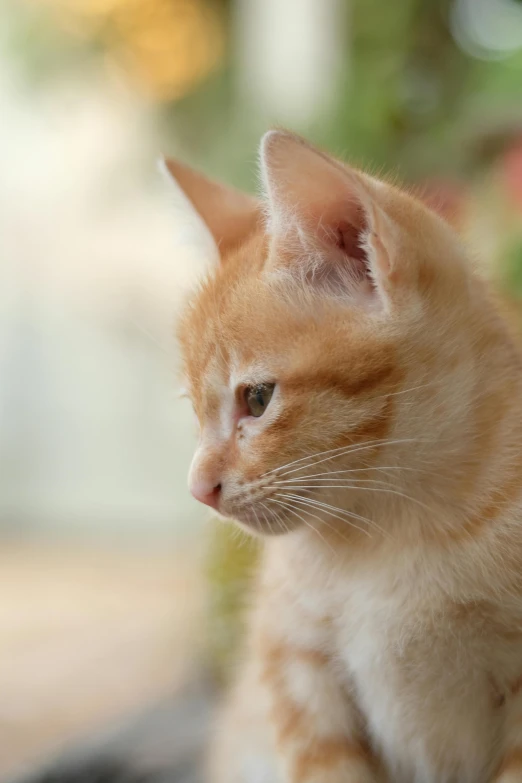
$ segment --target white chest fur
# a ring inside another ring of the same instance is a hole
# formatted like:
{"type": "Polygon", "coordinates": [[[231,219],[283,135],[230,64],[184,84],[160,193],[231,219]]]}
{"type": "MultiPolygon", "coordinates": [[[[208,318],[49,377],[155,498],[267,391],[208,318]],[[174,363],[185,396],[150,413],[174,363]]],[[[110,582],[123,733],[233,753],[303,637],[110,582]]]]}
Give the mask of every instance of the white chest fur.
{"type": "Polygon", "coordinates": [[[271,603],[264,603],[269,625],[278,629],[291,643],[306,647],[320,645],[335,662],[339,688],[349,689],[361,715],[371,744],[386,770],[385,783],[487,783],[497,759],[503,712],[495,707],[491,684],[506,675],[506,660],[515,661],[509,677],[518,676],[522,654],[521,638],[504,649],[483,617],[477,618],[473,605],[482,606],[457,584],[449,585],[448,574],[462,572],[463,559],[459,553],[457,565],[448,563],[447,553],[439,564],[413,557],[404,551],[380,559],[349,556],[349,560],[341,563],[331,552],[322,560],[305,549],[299,550],[290,538],[279,541],[270,551],[271,603]]]}
{"type": "Polygon", "coordinates": [[[372,743],[384,762],[390,780],[405,783],[443,783],[451,781],[479,783],[487,779],[495,734],[488,677],[487,649],[482,639],[471,636],[450,618],[448,599],[421,576],[415,581],[391,570],[381,570],[378,574],[356,569],[334,598],[337,604],[334,614],[334,654],[340,665],[340,676],[345,677],[364,718],[372,743]]]}

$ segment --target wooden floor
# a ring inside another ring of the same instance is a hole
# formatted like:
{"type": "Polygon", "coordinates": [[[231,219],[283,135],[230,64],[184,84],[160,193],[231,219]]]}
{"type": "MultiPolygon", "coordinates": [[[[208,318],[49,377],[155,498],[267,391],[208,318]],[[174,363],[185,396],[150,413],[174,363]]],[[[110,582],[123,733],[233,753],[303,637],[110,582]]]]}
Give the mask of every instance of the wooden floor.
{"type": "Polygon", "coordinates": [[[194,680],[201,623],[202,588],[197,556],[193,550],[173,546],[161,551],[43,544],[42,543],[4,543],[0,547],[0,775],[2,782],[34,768],[39,762],[70,751],[85,739],[138,715],[168,714],[175,701],[168,701],[194,680]]]}

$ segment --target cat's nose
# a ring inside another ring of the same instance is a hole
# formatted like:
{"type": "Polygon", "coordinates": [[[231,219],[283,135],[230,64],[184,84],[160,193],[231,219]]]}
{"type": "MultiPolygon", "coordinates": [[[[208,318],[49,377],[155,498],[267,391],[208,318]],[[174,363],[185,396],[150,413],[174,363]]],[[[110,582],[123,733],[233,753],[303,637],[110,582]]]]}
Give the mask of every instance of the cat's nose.
{"type": "Polygon", "coordinates": [[[199,481],[190,481],[190,491],[194,498],[200,502],[216,510],[218,509],[219,501],[221,493],[221,484],[213,485],[200,480],[199,481]]]}

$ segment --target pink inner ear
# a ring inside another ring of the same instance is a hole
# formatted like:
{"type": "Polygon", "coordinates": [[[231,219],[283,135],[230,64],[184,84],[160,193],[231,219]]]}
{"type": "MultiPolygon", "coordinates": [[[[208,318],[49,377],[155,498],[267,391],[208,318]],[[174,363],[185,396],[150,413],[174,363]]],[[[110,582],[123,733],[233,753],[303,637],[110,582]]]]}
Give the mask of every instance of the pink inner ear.
{"type": "Polygon", "coordinates": [[[361,227],[351,224],[346,221],[341,221],[338,227],[338,245],[349,257],[360,260],[364,260],[365,256],[365,252],[361,246],[361,240],[365,227],[361,227]]]}
{"type": "Polygon", "coordinates": [[[361,208],[357,208],[354,213],[352,221],[342,220],[339,223],[337,232],[338,236],[338,247],[351,259],[353,268],[357,275],[363,276],[367,276],[368,272],[367,263],[367,252],[362,245],[362,238],[368,228],[366,216],[361,208]]]}

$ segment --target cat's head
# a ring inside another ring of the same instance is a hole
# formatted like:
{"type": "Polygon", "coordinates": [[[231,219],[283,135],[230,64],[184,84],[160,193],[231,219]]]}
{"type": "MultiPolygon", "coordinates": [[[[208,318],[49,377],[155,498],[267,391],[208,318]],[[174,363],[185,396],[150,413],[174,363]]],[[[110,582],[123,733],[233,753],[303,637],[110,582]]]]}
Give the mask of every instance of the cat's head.
{"type": "Polygon", "coordinates": [[[264,196],[258,200],[211,181],[183,165],[169,160],[166,164],[209,228],[222,255],[185,309],[179,332],[188,390],[199,422],[199,440],[189,476],[192,495],[256,533],[279,534],[303,525],[338,524],[341,518],[365,529],[369,508],[377,503],[391,508],[407,494],[419,502],[432,485],[425,475],[434,469],[451,480],[467,420],[465,412],[472,385],[469,375],[477,310],[473,279],[456,236],[442,220],[407,194],[323,154],[292,134],[276,130],[264,136],[259,157],[264,196]]]}

